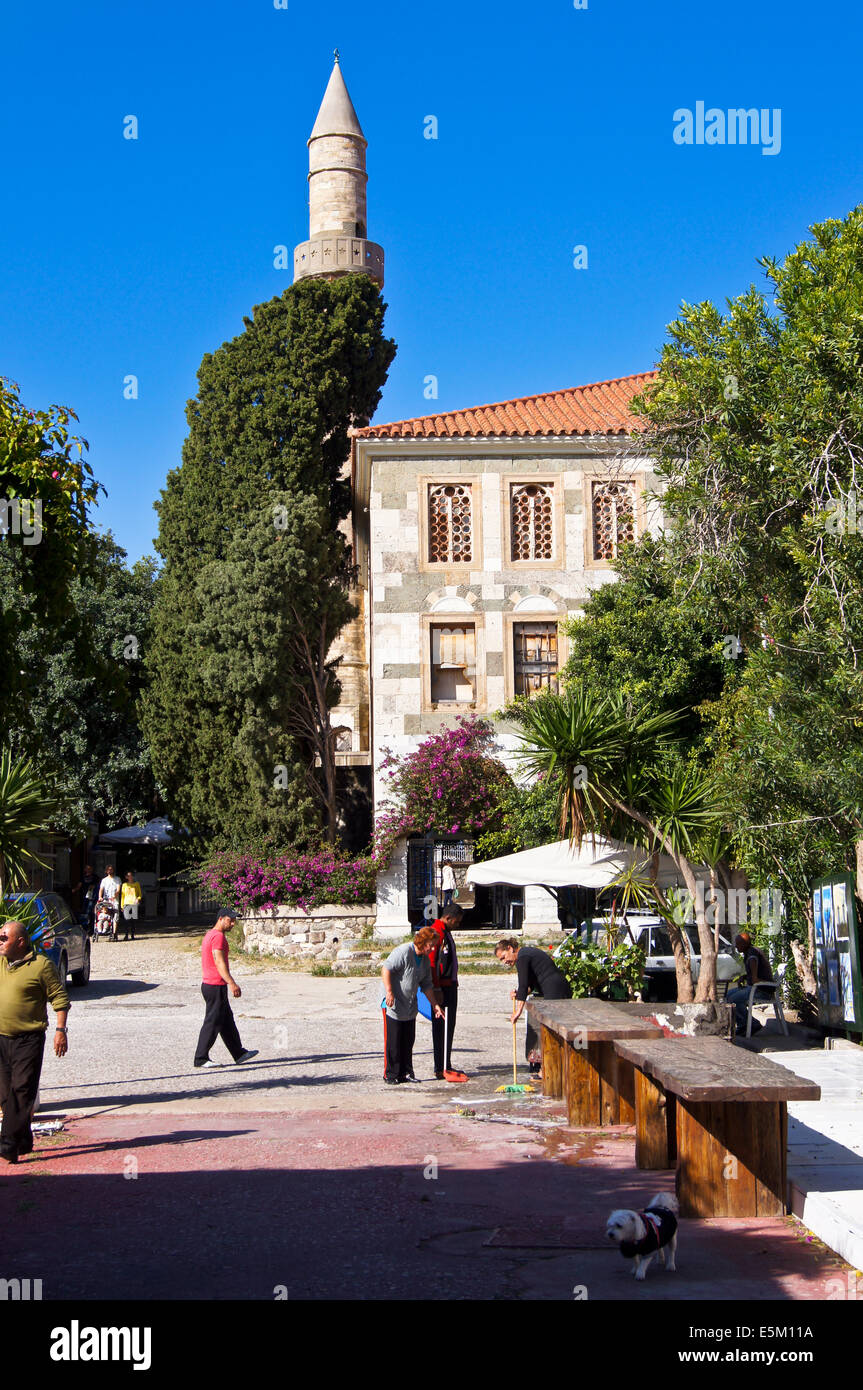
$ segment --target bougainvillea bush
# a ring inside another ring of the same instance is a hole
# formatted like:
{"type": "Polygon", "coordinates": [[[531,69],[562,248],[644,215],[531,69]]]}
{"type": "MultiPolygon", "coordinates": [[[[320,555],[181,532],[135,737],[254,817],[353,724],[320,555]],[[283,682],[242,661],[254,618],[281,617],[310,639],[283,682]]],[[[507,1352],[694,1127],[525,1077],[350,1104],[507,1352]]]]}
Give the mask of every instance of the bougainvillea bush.
{"type": "Polygon", "coordinates": [[[409,755],[399,758],[387,750],[382,760],[382,772],[388,783],[387,796],[376,823],[375,856],[381,868],[386,868],[398,839],[430,832],[476,838],[501,816],[501,804],[514,786],[501,760],[491,724],[474,716],[459,716],[455,727],[429,737],[409,755]]]}
{"type": "Polygon", "coordinates": [[[287,852],[266,857],[252,853],[223,852],[214,856],[198,873],[201,886],[218,897],[220,902],[242,914],[283,905],[296,906],[305,911],[328,904],[349,905],[371,903],[375,898],[375,862],[370,855],[351,860],[338,857],[329,847],[303,855],[287,852]]]}

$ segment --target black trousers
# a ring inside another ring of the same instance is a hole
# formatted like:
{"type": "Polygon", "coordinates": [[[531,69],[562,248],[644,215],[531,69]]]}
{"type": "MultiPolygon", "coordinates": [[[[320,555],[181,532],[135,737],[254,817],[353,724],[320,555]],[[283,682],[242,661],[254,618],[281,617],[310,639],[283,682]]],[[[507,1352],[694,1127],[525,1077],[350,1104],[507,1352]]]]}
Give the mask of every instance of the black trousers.
{"type": "Polygon", "coordinates": [[[441,987],[443,999],[442,1007],[446,1010],[446,1019],[432,1018],[431,1023],[434,1059],[434,1069],[436,1073],[452,1069],[451,1055],[458,1005],[458,984],[441,987]]]}
{"type": "Polygon", "coordinates": [[[210,1049],[219,1036],[222,1040],[235,1062],[244,1050],[233,1014],[228,999],[228,984],[214,985],[202,983],[201,990],[205,1003],[205,1017],[199,1036],[194,1060],[196,1066],[202,1066],[209,1058],[210,1049]]]}
{"type": "Polygon", "coordinates": [[[385,1079],[400,1081],[413,1072],[413,1060],[412,1056],[416,1030],[416,1018],[405,1021],[394,1019],[383,1010],[385,1051],[385,1079]]]}
{"type": "MultiPolygon", "coordinates": [[[[525,1055],[532,1072],[538,1072],[541,1068],[541,1038],[528,1017],[526,1028],[525,1055]]],[[[571,998],[571,989],[566,981],[557,987],[551,985],[548,993],[540,994],[534,991],[534,998],[552,998],[556,999],[571,998]]]]}
{"type": "Polygon", "coordinates": [[[12,1157],[31,1152],[33,1148],[31,1119],[37,1096],[45,1043],[45,1029],[14,1035],[0,1035],[0,1106],[4,1112],[0,1129],[0,1153],[12,1157]]]}

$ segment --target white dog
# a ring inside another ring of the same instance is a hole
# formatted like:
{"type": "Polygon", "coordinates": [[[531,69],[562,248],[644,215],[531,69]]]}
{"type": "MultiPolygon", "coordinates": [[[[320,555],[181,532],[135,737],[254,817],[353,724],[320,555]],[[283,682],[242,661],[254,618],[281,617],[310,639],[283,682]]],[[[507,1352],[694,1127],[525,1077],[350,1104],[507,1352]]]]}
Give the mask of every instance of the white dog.
{"type": "Polygon", "coordinates": [[[635,1280],[644,1280],[647,1270],[654,1255],[658,1252],[664,1266],[672,1273],[676,1270],[675,1262],[679,1205],[675,1195],[660,1193],[653,1197],[645,1209],[639,1212],[631,1210],[616,1210],[608,1218],[606,1232],[608,1239],[617,1242],[624,1257],[635,1259],[635,1280]]]}

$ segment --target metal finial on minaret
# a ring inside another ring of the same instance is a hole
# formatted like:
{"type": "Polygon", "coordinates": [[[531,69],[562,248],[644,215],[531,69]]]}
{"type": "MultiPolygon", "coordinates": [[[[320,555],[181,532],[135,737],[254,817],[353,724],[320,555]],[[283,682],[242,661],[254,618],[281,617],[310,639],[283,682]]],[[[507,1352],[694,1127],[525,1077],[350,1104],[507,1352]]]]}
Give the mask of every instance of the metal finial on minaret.
{"type": "Polygon", "coordinates": [[[334,48],[334,55],[335,63],[339,64],[340,58],[339,48],[334,48]]]}

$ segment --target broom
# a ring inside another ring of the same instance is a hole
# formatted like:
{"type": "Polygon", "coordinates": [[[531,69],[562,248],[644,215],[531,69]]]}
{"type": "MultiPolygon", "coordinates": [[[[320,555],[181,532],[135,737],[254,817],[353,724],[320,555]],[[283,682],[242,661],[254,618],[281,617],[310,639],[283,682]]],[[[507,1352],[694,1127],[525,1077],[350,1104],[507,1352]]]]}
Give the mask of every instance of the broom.
{"type": "Polygon", "coordinates": [[[527,1084],[517,1084],[517,1055],[516,1022],[514,1021],[512,1026],[513,1030],[513,1083],[510,1085],[503,1085],[495,1089],[497,1094],[499,1092],[510,1093],[534,1093],[534,1088],[527,1084]]]}

